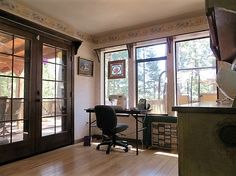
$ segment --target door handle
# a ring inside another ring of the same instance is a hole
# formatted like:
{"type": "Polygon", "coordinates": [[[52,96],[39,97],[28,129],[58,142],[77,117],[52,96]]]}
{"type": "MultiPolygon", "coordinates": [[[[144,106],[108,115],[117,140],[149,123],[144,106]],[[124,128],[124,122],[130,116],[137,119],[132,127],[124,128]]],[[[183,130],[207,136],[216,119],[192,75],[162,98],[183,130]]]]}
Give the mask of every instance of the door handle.
{"type": "Polygon", "coordinates": [[[37,95],[36,102],[41,102],[40,91],[38,89],[36,93],[37,95]]]}

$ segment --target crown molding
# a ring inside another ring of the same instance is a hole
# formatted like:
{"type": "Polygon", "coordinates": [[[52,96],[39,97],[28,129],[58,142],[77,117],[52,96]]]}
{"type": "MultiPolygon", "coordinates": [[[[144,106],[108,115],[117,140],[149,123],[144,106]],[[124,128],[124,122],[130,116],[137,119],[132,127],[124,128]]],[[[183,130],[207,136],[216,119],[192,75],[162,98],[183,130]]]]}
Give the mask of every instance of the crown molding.
{"type": "Polygon", "coordinates": [[[209,28],[207,20],[208,19],[204,16],[200,16],[196,17],[193,17],[188,19],[184,19],[171,22],[162,24],[158,24],[143,28],[116,33],[112,33],[100,36],[94,36],[93,39],[96,45],[96,48],[99,48],[111,46],[118,45],[126,43],[131,43],[162,38],[166,37],[173,36],[190,33],[200,31],[208,30],[209,28]]]}
{"type": "Polygon", "coordinates": [[[93,36],[86,33],[78,31],[71,26],[61,21],[42,14],[31,9],[13,0],[0,0],[0,5],[1,9],[8,12],[26,19],[41,25],[55,30],[60,32],[74,37],[79,39],[83,41],[87,41],[92,43],[96,46],[93,48],[100,48],[112,46],[119,45],[127,43],[131,43],[156,39],[171,36],[183,34],[190,33],[198,31],[208,30],[208,23],[206,17],[204,16],[193,17],[188,19],[174,21],[168,23],[158,24],[142,28],[121,32],[105,33],[100,36],[93,36]]]}

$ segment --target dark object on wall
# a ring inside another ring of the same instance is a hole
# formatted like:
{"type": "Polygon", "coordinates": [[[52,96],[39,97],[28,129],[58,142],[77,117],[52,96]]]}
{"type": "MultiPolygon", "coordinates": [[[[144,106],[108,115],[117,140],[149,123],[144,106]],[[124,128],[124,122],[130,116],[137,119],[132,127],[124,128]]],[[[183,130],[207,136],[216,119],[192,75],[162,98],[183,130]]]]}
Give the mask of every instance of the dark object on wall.
{"type": "Polygon", "coordinates": [[[228,147],[236,147],[236,125],[233,124],[229,125],[231,124],[227,125],[226,125],[222,127],[219,131],[219,137],[224,144],[228,147]]]}
{"type": "Polygon", "coordinates": [[[118,79],[125,78],[126,76],[125,61],[126,60],[117,60],[115,61],[109,61],[108,64],[108,79],[118,79]]]}
{"type": "MultiPolygon", "coordinates": [[[[210,31],[211,43],[211,47],[214,53],[219,60],[225,61],[231,63],[232,63],[236,56],[236,12],[235,10],[222,7],[217,7],[218,4],[213,5],[215,6],[210,6],[209,2],[207,0],[206,2],[206,11],[208,19],[210,31]]],[[[235,6],[235,2],[234,5],[232,3],[233,8],[235,6]]]]}
{"type": "Polygon", "coordinates": [[[79,57],[78,60],[78,74],[86,76],[93,76],[93,61],[82,58],[79,57]]]}

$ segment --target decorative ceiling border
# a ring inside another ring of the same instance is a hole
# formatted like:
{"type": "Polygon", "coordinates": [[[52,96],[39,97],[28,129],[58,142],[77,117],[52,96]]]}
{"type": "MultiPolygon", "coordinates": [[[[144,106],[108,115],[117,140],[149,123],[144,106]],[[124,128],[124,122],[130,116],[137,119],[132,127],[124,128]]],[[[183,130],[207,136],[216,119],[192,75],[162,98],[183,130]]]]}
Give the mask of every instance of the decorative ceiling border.
{"type": "Polygon", "coordinates": [[[27,7],[20,4],[19,3],[19,2],[12,0],[0,0],[0,8],[3,10],[13,14],[29,20],[36,23],[55,30],[65,34],[68,35],[72,36],[79,39],[83,41],[83,40],[92,42],[93,41],[91,36],[89,34],[75,30],[72,26],[68,25],[61,21],[47,16],[42,14],[27,7]]]}
{"type": "Polygon", "coordinates": [[[207,20],[208,19],[204,16],[199,16],[197,17],[190,18],[188,19],[180,20],[168,23],[160,24],[147,27],[139,29],[126,31],[124,32],[116,33],[112,33],[108,35],[96,36],[93,37],[94,43],[96,44],[96,48],[100,48],[104,47],[117,45],[126,43],[130,43],[143,41],[148,40],[161,38],[165,37],[172,36],[189,33],[199,31],[208,30],[209,28],[207,20]]]}
{"type": "Polygon", "coordinates": [[[101,48],[123,44],[127,43],[131,43],[160,38],[194,32],[197,31],[207,30],[209,28],[206,17],[204,16],[195,17],[187,19],[161,24],[159,24],[139,29],[131,30],[123,32],[115,32],[108,34],[106,34],[99,36],[94,35],[94,36],[87,34],[88,33],[78,31],[71,26],[66,24],[59,20],[49,17],[31,9],[23,5],[16,1],[12,0],[0,0],[0,8],[3,10],[16,15],[34,22],[52,29],[56,30],[60,32],[77,38],[83,41],[91,42],[95,44],[95,48],[101,48]]]}

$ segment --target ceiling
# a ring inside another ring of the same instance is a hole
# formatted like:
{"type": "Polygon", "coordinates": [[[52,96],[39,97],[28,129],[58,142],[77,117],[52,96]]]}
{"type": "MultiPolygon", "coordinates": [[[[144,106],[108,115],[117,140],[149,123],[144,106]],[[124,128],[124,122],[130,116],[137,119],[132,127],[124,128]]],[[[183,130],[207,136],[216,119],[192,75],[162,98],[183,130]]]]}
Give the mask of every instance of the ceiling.
{"type": "Polygon", "coordinates": [[[120,31],[129,29],[133,29],[139,27],[156,24],[159,22],[167,22],[171,20],[193,16],[199,15],[204,13],[205,0],[17,0],[22,4],[28,7],[41,13],[60,20],[73,27],[77,30],[81,32],[85,32],[91,35],[97,35],[103,33],[120,30],[120,31]]]}

